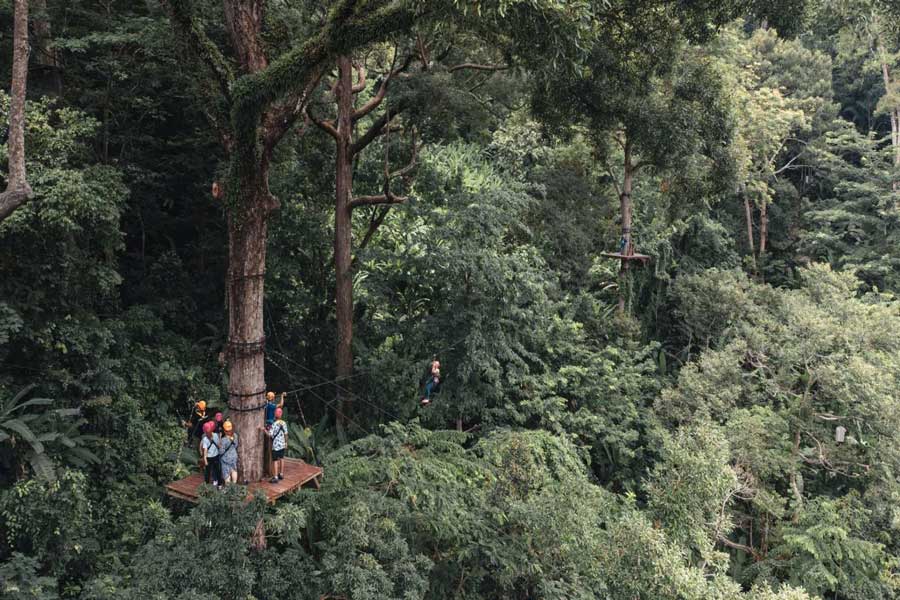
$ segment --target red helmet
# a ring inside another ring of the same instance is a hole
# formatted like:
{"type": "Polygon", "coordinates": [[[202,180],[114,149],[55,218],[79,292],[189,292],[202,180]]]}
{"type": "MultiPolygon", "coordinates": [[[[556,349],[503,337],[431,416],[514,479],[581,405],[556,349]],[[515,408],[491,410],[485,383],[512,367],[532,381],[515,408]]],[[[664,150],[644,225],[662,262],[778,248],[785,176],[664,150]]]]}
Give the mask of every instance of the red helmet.
{"type": "Polygon", "coordinates": [[[203,431],[206,433],[210,433],[214,431],[216,426],[215,427],[215,423],[211,421],[207,421],[203,426],[203,431]]]}
{"type": "Polygon", "coordinates": [[[221,412],[217,412],[215,415],[215,421],[218,422],[222,422],[223,420],[223,415],[221,412]]]}
{"type": "Polygon", "coordinates": [[[280,408],[276,408],[275,413],[275,417],[279,419],[282,417],[283,413],[283,412],[282,408],[278,407],[280,408]]]}

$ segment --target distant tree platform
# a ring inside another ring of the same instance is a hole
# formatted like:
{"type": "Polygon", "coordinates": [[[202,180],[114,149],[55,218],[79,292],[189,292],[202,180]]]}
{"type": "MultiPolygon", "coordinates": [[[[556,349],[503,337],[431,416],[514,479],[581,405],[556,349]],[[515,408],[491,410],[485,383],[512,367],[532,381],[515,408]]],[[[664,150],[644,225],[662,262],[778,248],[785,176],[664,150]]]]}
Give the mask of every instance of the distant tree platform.
{"type": "Polygon", "coordinates": [[[626,254],[609,252],[600,253],[602,256],[619,260],[623,260],[630,261],[630,260],[641,261],[643,264],[651,259],[650,255],[641,254],[637,253],[631,254],[626,254]]]}
{"type": "MultiPolygon", "coordinates": [[[[269,503],[274,503],[277,499],[298,489],[304,485],[311,482],[319,489],[324,469],[309,464],[299,459],[284,458],[284,479],[276,483],[271,483],[267,480],[251,483],[247,486],[249,495],[253,496],[258,488],[265,491],[269,503]]],[[[202,473],[194,473],[187,477],[173,482],[166,485],[166,492],[173,497],[192,502],[197,502],[199,495],[199,489],[204,483],[204,477],[202,473]]]]}

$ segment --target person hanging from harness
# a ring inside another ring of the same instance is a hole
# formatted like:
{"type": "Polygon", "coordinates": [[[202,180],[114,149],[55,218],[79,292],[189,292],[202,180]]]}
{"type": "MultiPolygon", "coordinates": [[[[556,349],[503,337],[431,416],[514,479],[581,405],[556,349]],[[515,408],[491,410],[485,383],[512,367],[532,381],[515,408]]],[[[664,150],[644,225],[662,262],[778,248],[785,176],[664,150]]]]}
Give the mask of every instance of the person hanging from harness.
{"type": "Polygon", "coordinates": [[[200,443],[201,464],[204,468],[204,479],[207,484],[211,483],[217,487],[221,484],[222,476],[221,472],[220,451],[220,441],[219,436],[215,431],[215,423],[212,421],[207,421],[203,426],[204,435],[200,443]]]}
{"type": "Polygon", "coordinates": [[[186,444],[190,446],[194,438],[200,438],[202,435],[202,429],[203,423],[207,420],[206,407],[206,402],[202,400],[195,404],[189,421],[183,423],[187,430],[187,440],[186,444]]]}
{"type": "Polygon", "coordinates": [[[424,384],[424,394],[420,401],[423,406],[430,404],[432,394],[437,393],[440,383],[440,363],[435,355],[427,367],[423,378],[424,384]]]}
{"type": "Polygon", "coordinates": [[[277,483],[284,478],[284,457],[287,446],[287,440],[288,428],[286,422],[282,420],[283,412],[283,408],[277,407],[274,413],[275,421],[267,428],[260,428],[271,441],[273,464],[273,475],[269,483],[277,483]]]}
{"type": "Polygon", "coordinates": [[[238,482],[237,461],[238,463],[238,437],[230,420],[225,420],[222,426],[223,434],[220,439],[221,462],[221,467],[222,477],[225,484],[238,482]]]}

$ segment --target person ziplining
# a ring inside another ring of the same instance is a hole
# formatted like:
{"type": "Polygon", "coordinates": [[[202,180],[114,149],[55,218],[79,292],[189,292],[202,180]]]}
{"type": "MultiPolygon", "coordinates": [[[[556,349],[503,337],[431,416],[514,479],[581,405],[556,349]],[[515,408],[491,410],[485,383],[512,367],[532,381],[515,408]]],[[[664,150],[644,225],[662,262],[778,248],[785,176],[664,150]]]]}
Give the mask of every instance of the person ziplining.
{"type": "Polygon", "coordinates": [[[440,363],[435,355],[427,367],[422,381],[424,384],[423,395],[420,400],[421,406],[426,406],[430,404],[432,395],[438,392],[440,384],[440,379],[441,375],[440,368],[440,363]]]}

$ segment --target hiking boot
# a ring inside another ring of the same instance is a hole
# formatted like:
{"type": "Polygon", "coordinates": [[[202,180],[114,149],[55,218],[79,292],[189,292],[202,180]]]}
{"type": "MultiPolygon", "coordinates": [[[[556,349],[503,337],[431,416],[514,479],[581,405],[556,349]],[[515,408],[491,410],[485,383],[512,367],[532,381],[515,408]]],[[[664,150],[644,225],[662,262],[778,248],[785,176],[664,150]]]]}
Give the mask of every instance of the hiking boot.
{"type": "Polygon", "coordinates": [[[277,476],[276,477],[272,477],[269,482],[274,484],[279,482],[279,480],[277,476]]]}
{"type": "Polygon", "coordinates": [[[284,479],[284,475],[282,474],[278,474],[277,478],[280,480],[283,480],[284,479]]]}

